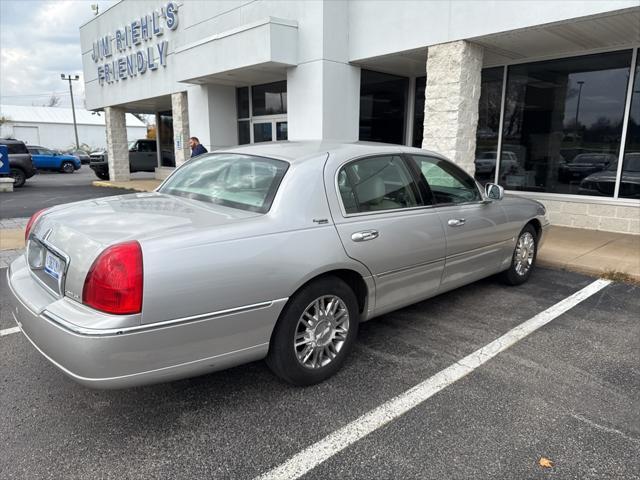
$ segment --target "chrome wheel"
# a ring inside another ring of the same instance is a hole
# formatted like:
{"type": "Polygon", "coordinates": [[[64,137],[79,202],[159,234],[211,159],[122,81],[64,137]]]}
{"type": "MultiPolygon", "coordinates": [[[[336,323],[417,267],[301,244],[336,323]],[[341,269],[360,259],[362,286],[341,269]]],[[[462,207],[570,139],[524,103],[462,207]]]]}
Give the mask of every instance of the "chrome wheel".
{"type": "Polygon", "coordinates": [[[336,295],[327,295],[318,298],[309,304],[299,318],[295,332],[294,347],[297,359],[305,367],[315,369],[326,366],[335,359],[346,341],[349,329],[349,313],[345,302],[336,295]]]}
{"type": "Polygon", "coordinates": [[[64,162],[62,165],[62,171],[65,173],[73,173],[75,170],[75,168],[73,164],[69,162],[64,162]]]}
{"type": "Polygon", "coordinates": [[[514,265],[516,273],[521,276],[525,276],[531,268],[533,263],[535,252],[535,240],[531,232],[525,231],[520,236],[517,243],[514,255],[514,265]]]}

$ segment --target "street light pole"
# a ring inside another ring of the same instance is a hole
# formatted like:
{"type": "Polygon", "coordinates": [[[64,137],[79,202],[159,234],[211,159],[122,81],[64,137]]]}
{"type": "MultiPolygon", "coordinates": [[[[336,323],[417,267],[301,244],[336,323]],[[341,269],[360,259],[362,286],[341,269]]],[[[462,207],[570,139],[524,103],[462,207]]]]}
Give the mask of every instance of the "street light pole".
{"type": "Polygon", "coordinates": [[[581,93],[583,85],[586,82],[582,81],[576,81],[579,86],[578,96],[577,101],[576,109],[575,124],[575,137],[574,142],[576,142],[577,141],[578,129],[579,113],[581,97],[581,93]]]}
{"type": "Polygon", "coordinates": [[[61,74],[61,80],[68,80],[69,84],[70,93],[72,109],[74,129],[75,134],[76,146],[77,151],[80,149],[78,135],[76,118],[74,100],[72,86],[72,80],[76,81],[79,80],[79,75],[72,76],[70,75],[61,74]]]}

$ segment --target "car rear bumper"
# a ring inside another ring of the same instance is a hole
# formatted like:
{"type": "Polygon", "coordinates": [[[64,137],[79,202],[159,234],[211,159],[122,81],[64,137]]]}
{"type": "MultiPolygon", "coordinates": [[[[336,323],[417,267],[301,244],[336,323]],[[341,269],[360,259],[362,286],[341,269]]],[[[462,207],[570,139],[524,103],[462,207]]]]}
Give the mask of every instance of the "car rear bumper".
{"type": "MultiPolygon", "coordinates": [[[[26,337],[42,355],[66,374],[80,383],[93,388],[123,388],[161,382],[198,375],[261,359],[266,356],[271,332],[287,299],[279,300],[228,311],[209,314],[179,322],[168,322],[125,328],[86,328],[73,323],[73,318],[62,318],[48,310],[48,305],[57,302],[65,302],[67,310],[71,314],[75,308],[86,311],[86,307],[67,299],[55,299],[34,280],[23,256],[13,262],[8,270],[8,283],[12,293],[10,313],[26,337]]],[[[95,325],[106,326],[111,316],[95,311],[95,325]]]]}

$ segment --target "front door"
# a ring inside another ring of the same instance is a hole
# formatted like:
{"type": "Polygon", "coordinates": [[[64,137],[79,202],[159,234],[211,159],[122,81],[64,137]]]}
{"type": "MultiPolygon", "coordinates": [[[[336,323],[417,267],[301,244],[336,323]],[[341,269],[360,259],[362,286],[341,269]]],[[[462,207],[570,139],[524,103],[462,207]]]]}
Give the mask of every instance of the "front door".
{"type": "Polygon", "coordinates": [[[288,140],[288,125],[286,116],[279,116],[277,117],[270,117],[266,119],[256,119],[252,120],[251,139],[251,143],[256,143],[288,140]]]}
{"type": "MultiPolygon", "coordinates": [[[[352,258],[361,262],[372,272],[376,286],[375,314],[381,314],[426,298],[438,291],[444,266],[445,246],[443,227],[439,215],[420,192],[405,160],[398,154],[389,154],[354,160],[339,169],[337,195],[340,200],[340,211],[333,214],[335,224],[347,254],[352,258]]],[[[330,168],[325,177],[326,184],[331,185],[336,181],[330,168]]]]}
{"type": "Polygon", "coordinates": [[[457,287],[497,272],[500,268],[506,252],[510,249],[511,233],[506,221],[506,215],[499,202],[484,199],[475,181],[458,167],[435,157],[412,155],[418,169],[424,177],[432,193],[438,214],[445,230],[447,247],[445,268],[441,289],[446,290],[457,287]]]}

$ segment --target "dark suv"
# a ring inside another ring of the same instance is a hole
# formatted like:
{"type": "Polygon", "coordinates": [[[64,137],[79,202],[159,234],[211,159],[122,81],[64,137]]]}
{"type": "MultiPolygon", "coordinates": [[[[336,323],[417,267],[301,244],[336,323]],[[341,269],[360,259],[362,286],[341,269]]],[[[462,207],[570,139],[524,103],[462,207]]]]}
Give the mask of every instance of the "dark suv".
{"type": "MultiPolygon", "coordinates": [[[[156,141],[152,139],[140,139],[129,142],[129,164],[131,173],[138,172],[154,172],[158,165],[157,158],[157,150],[156,141]]],[[[108,160],[106,151],[99,151],[90,153],[90,167],[95,173],[97,177],[103,180],[109,180],[108,160]]],[[[175,166],[174,155],[172,151],[166,150],[162,150],[162,165],[171,167],[175,166]]]]}
{"type": "Polygon", "coordinates": [[[37,171],[33,164],[31,155],[23,141],[12,139],[0,139],[0,145],[5,145],[8,149],[10,168],[10,175],[14,180],[14,187],[18,188],[23,186],[28,178],[31,178],[37,171]]]}

